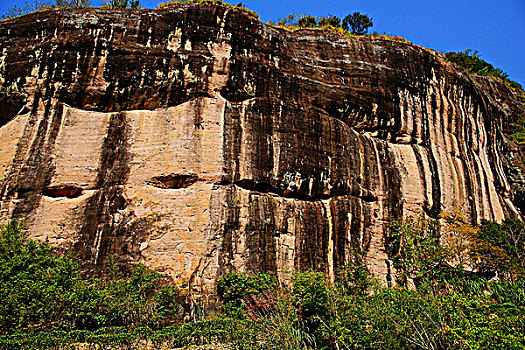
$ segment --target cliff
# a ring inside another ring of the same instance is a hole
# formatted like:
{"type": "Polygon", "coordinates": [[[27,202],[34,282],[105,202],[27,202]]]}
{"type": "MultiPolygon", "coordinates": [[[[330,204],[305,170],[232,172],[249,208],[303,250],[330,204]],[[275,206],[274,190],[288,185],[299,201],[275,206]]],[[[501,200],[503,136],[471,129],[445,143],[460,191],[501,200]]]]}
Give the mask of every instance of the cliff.
{"type": "Polygon", "coordinates": [[[87,9],[36,13],[0,23],[0,218],[25,217],[34,237],[47,239],[65,249],[74,249],[94,267],[103,266],[110,255],[141,261],[198,292],[213,290],[216,279],[229,271],[274,271],[285,280],[294,269],[316,268],[332,276],[357,252],[363,252],[372,271],[386,280],[392,272],[385,249],[385,224],[392,218],[422,213],[436,218],[440,211],[460,208],[474,222],[518,216],[525,207],[524,151],[507,140],[504,133],[525,109],[505,86],[487,78],[470,77],[434,52],[413,45],[363,37],[343,38],[334,33],[317,29],[290,31],[268,26],[240,11],[210,4],[189,4],[156,11],[105,10],[87,9]]]}

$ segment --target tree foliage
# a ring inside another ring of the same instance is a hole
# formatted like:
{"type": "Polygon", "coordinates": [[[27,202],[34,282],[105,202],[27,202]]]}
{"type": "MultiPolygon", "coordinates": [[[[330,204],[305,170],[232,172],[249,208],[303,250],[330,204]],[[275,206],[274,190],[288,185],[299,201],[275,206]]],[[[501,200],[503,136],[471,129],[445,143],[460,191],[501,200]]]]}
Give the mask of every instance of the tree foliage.
{"type": "Polygon", "coordinates": [[[514,218],[507,218],[501,224],[485,220],[482,221],[479,233],[479,239],[480,243],[473,252],[479,257],[479,264],[481,269],[493,269],[498,271],[500,275],[513,281],[525,278],[525,224],[521,220],[514,218]]]}
{"type": "Polygon", "coordinates": [[[297,26],[301,28],[313,28],[318,26],[316,17],[307,15],[300,17],[297,21],[297,26]]]}
{"type": "Polygon", "coordinates": [[[319,17],[317,21],[318,26],[323,27],[329,26],[336,27],[340,27],[341,25],[341,19],[338,17],[333,15],[329,15],[324,17],[319,17]]]}
{"type": "Polygon", "coordinates": [[[179,290],[165,281],[158,273],[139,265],[130,267],[128,271],[115,263],[110,266],[106,275],[96,278],[82,278],[80,267],[76,259],[71,255],[60,254],[49,243],[28,239],[26,229],[18,222],[14,221],[2,226],[0,233],[0,334],[4,334],[22,331],[81,330],[95,330],[102,327],[117,326],[137,327],[142,326],[157,327],[171,323],[179,317],[181,311],[179,290]]]}
{"type": "Polygon", "coordinates": [[[487,76],[497,77],[501,79],[505,79],[508,78],[508,74],[502,70],[498,68],[496,68],[491,64],[482,59],[477,50],[473,51],[469,49],[463,52],[447,52],[445,55],[449,61],[466,70],[468,74],[473,74],[487,76]]]}
{"type": "Polygon", "coordinates": [[[339,17],[332,15],[317,17],[304,14],[291,14],[288,16],[283,18],[279,18],[276,23],[270,21],[269,23],[275,25],[287,27],[308,28],[326,28],[335,29],[343,32],[348,32],[355,35],[363,35],[367,33],[369,28],[373,26],[372,18],[358,12],[355,12],[346,16],[343,20],[339,17]]]}
{"type": "Polygon", "coordinates": [[[395,267],[398,271],[398,282],[405,285],[409,279],[428,275],[433,273],[451,257],[450,252],[445,249],[440,243],[439,221],[422,216],[418,217],[410,217],[406,219],[393,221],[389,226],[389,233],[387,250],[389,255],[393,261],[395,267]]]}
{"type": "Polygon", "coordinates": [[[448,61],[453,63],[459,67],[464,69],[468,74],[486,76],[501,80],[513,91],[525,96],[524,90],[520,84],[509,79],[509,75],[501,69],[494,66],[483,59],[482,59],[477,50],[468,49],[463,52],[448,52],[444,55],[448,61]]]}
{"type": "Polygon", "coordinates": [[[348,15],[343,19],[342,24],[343,28],[350,31],[353,35],[363,35],[367,33],[369,28],[373,26],[373,19],[369,17],[365,14],[361,14],[360,12],[355,12],[348,15]]]}
{"type": "Polygon", "coordinates": [[[390,228],[388,253],[398,271],[405,271],[405,276],[423,279],[415,288],[406,288],[402,282],[395,288],[386,288],[373,279],[362,254],[355,253],[351,262],[340,270],[333,282],[322,272],[308,271],[295,273],[291,286],[281,285],[273,278],[264,274],[243,275],[232,273],[217,281],[217,289],[224,306],[223,311],[208,316],[206,320],[187,323],[174,323],[179,318],[178,291],[164,283],[158,274],[140,266],[132,267],[128,273],[116,263],[110,264],[105,276],[83,279],[74,256],[61,254],[47,243],[30,240],[21,224],[12,222],[2,228],[0,238],[0,349],[44,349],[69,348],[72,343],[86,343],[99,348],[145,348],[148,343],[157,348],[177,348],[192,345],[226,343],[233,349],[519,349],[525,348],[525,285],[522,273],[524,248],[523,243],[524,224],[519,220],[508,219],[500,224],[486,221],[479,227],[467,223],[459,212],[444,213],[440,219],[410,218],[393,222],[390,228]],[[486,268],[501,271],[499,281],[490,281],[462,268],[475,269],[486,268]],[[240,312],[231,312],[233,306],[240,312]],[[509,269],[517,269],[511,275],[509,269]]]}

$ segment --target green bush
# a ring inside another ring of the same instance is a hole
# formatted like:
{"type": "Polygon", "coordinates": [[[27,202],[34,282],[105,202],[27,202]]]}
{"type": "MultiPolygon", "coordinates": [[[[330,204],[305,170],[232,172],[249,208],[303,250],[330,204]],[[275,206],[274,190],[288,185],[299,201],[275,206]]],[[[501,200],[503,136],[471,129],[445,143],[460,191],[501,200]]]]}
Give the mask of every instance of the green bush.
{"type": "Polygon", "coordinates": [[[7,334],[19,332],[84,329],[93,330],[103,327],[122,326],[133,328],[142,326],[159,327],[172,323],[180,317],[181,313],[179,290],[163,279],[160,274],[139,265],[126,267],[127,272],[116,264],[111,265],[107,275],[95,278],[82,279],[80,267],[73,255],[62,255],[46,241],[42,242],[28,239],[24,228],[19,222],[13,221],[1,227],[0,235],[0,334],[7,334]]]}
{"type": "Polygon", "coordinates": [[[318,27],[317,20],[315,16],[312,16],[307,15],[300,17],[297,21],[297,26],[300,28],[313,28],[318,27]]]}
{"type": "Polygon", "coordinates": [[[294,276],[292,293],[295,306],[298,308],[302,319],[314,321],[315,320],[326,316],[328,311],[328,287],[326,283],[326,275],[320,272],[312,271],[306,271],[308,272],[296,273],[294,276]]]}
{"type": "Polygon", "coordinates": [[[378,283],[371,272],[369,270],[360,253],[355,255],[354,259],[340,269],[335,286],[343,295],[365,295],[372,291],[373,287],[377,287],[378,283]]]}
{"type": "Polygon", "coordinates": [[[130,273],[125,273],[117,266],[112,266],[108,275],[79,283],[76,288],[74,297],[70,306],[70,317],[74,329],[96,329],[102,327],[116,326],[137,327],[146,326],[157,328],[170,324],[180,319],[183,311],[179,303],[182,300],[178,289],[163,280],[159,274],[142,266],[132,266],[130,273]]]}
{"type": "Polygon", "coordinates": [[[463,52],[447,52],[445,55],[449,61],[466,70],[468,74],[472,74],[495,77],[505,80],[504,79],[508,78],[508,74],[502,70],[498,68],[496,68],[491,64],[482,59],[477,50],[473,51],[469,49],[463,52]]]}
{"type": "Polygon", "coordinates": [[[341,27],[341,20],[338,16],[329,15],[327,16],[318,18],[317,23],[320,27],[324,27],[328,26],[335,27],[333,28],[341,27]]]}
{"type": "MultiPolygon", "coordinates": [[[[509,139],[515,143],[520,144],[524,144],[525,142],[525,117],[521,116],[519,116],[518,120],[514,123],[510,123],[510,132],[509,139]]],[[[525,92],[524,95],[525,97],[525,92]]]]}
{"type": "Polygon", "coordinates": [[[478,75],[491,77],[502,81],[513,91],[519,93],[522,97],[524,93],[522,86],[518,83],[509,79],[508,74],[501,69],[496,67],[482,59],[477,50],[473,51],[469,49],[463,52],[448,52],[444,55],[448,61],[453,63],[459,67],[464,69],[468,74],[478,75]]]}
{"type": "Polygon", "coordinates": [[[409,218],[402,220],[397,220],[390,223],[388,227],[387,251],[394,264],[394,266],[399,272],[397,276],[397,282],[404,286],[407,282],[407,278],[422,278],[430,275],[436,272],[451,256],[450,252],[440,244],[439,221],[421,216],[417,218],[409,218]]]}
{"type": "Polygon", "coordinates": [[[337,310],[329,325],[331,333],[334,334],[334,348],[355,348],[412,349],[424,348],[431,349],[465,349],[469,348],[486,349],[498,348],[513,349],[523,348],[525,339],[523,335],[524,327],[523,317],[524,309],[507,299],[497,300],[486,295],[481,291],[475,294],[463,294],[450,285],[446,291],[438,292],[430,290],[420,291],[410,291],[402,288],[378,290],[374,295],[364,296],[355,296],[339,300],[338,305],[332,309],[337,310]]]}
{"type": "MultiPolygon", "coordinates": [[[[223,303],[223,309],[230,315],[243,318],[248,306],[255,309],[260,308],[260,302],[266,301],[256,297],[275,288],[276,285],[274,280],[270,275],[260,273],[252,276],[248,276],[236,273],[229,273],[217,281],[217,293],[220,299],[223,303]]],[[[269,297],[266,293],[265,297],[269,297]]]]}
{"type": "Polygon", "coordinates": [[[61,329],[69,326],[67,320],[68,306],[75,295],[71,292],[81,280],[77,262],[68,255],[61,256],[46,242],[39,242],[26,239],[27,234],[22,225],[15,220],[1,227],[0,234],[0,334],[37,329],[61,329]]]}
{"type": "Polygon", "coordinates": [[[160,278],[158,274],[140,266],[123,269],[117,263],[110,264],[106,275],[96,278],[83,279],[73,256],[60,254],[47,243],[29,240],[22,226],[15,221],[5,225],[0,233],[1,319],[0,349],[65,349],[74,343],[86,343],[98,347],[143,348],[147,342],[157,348],[177,348],[195,345],[222,343],[234,349],[525,349],[525,281],[520,273],[507,274],[507,268],[517,269],[521,264],[523,222],[509,219],[500,224],[484,222],[479,229],[457,220],[457,215],[444,215],[445,228],[441,231],[468,232],[477,256],[485,256],[484,265],[501,269],[501,282],[491,282],[475,274],[450,266],[429,274],[435,261],[441,262],[444,256],[455,256],[449,250],[455,246],[446,245],[438,249],[434,221],[411,219],[396,222],[391,228],[389,253],[397,260],[398,267],[415,272],[427,271],[426,276],[416,289],[404,287],[390,288],[380,287],[374,280],[360,255],[356,254],[353,262],[341,269],[335,283],[329,283],[326,274],[308,271],[295,274],[290,288],[279,286],[271,276],[263,274],[252,275],[228,274],[218,281],[218,293],[225,306],[223,313],[210,315],[205,320],[191,323],[176,322],[180,310],[177,291],[160,278]],[[500,266],[499,255],[493,255],[493,247],[501,248],[509,258],[500,266]]]}
{"type": "Polygon", "coordinates": [[[365,14],[361,14],[360,12],[355,12],[348,15],[343,19],[342,23],[342,27],[346,30],[350,31],[353,35],[365,35],[368,31],[369,28],[373,26],[373,19],[369,17],[365,14]]]}
{"type": "Polygon", "coordinates": [[[483,255],[485,264],[495,269],[500,273],[501,277],[507,277],[512,280],[518,280],[525,277],[525,224],[521,220],[513,218],[507,218],[501,224],[486,220],[482,220],[480,232],[480,241],[487,243],[481,247],[480,255],[483,255]],[[495,247],[499,250],[491,249],[492,250],[483,249],[486,244],[495,247]]]}

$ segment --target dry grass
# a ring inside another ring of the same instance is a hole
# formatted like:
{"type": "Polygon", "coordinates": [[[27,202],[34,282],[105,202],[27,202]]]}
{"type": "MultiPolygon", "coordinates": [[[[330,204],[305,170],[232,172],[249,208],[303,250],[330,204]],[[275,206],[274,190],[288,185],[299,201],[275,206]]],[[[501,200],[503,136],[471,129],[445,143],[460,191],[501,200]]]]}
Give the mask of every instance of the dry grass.
{"type": "Polygon", "coordinates": [[[259,18],[258,14],[248,9],[243,6],[239,6],[233,5],[223,2],[220,0],[176,0],[158,4],[156,10],[168,8],[174,6],[178,6],[183,4],[204,3],[214,4],[222,6],[228,8],[236,9],[241,11],[258,20],[259,18]]]}

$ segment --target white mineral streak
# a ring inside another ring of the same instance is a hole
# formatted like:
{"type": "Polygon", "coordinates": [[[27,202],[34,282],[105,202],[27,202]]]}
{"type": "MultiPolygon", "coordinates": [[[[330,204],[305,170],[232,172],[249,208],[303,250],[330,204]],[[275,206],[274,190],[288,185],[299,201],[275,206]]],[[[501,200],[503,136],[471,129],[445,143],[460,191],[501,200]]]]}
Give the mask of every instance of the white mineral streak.
{"type": "Polygon", "coordinates": [[[330,200],[326,200],[322,202],[325,212],[325,216],[327,221],[328,227],[328,249],[327,258],[328,276],[332,284],[335,280],[334,261],[334,238],[335,240],[334,234],[333,219],[330,204],[330,200]]]}
{"type": "Polygon", "coordinates": [[[176,27],[175,31],[169,34],[167,44],[167,49],[176,52],[179,50],[181,44],[180,44],[182,33],[181,29],[176,27]]]}

